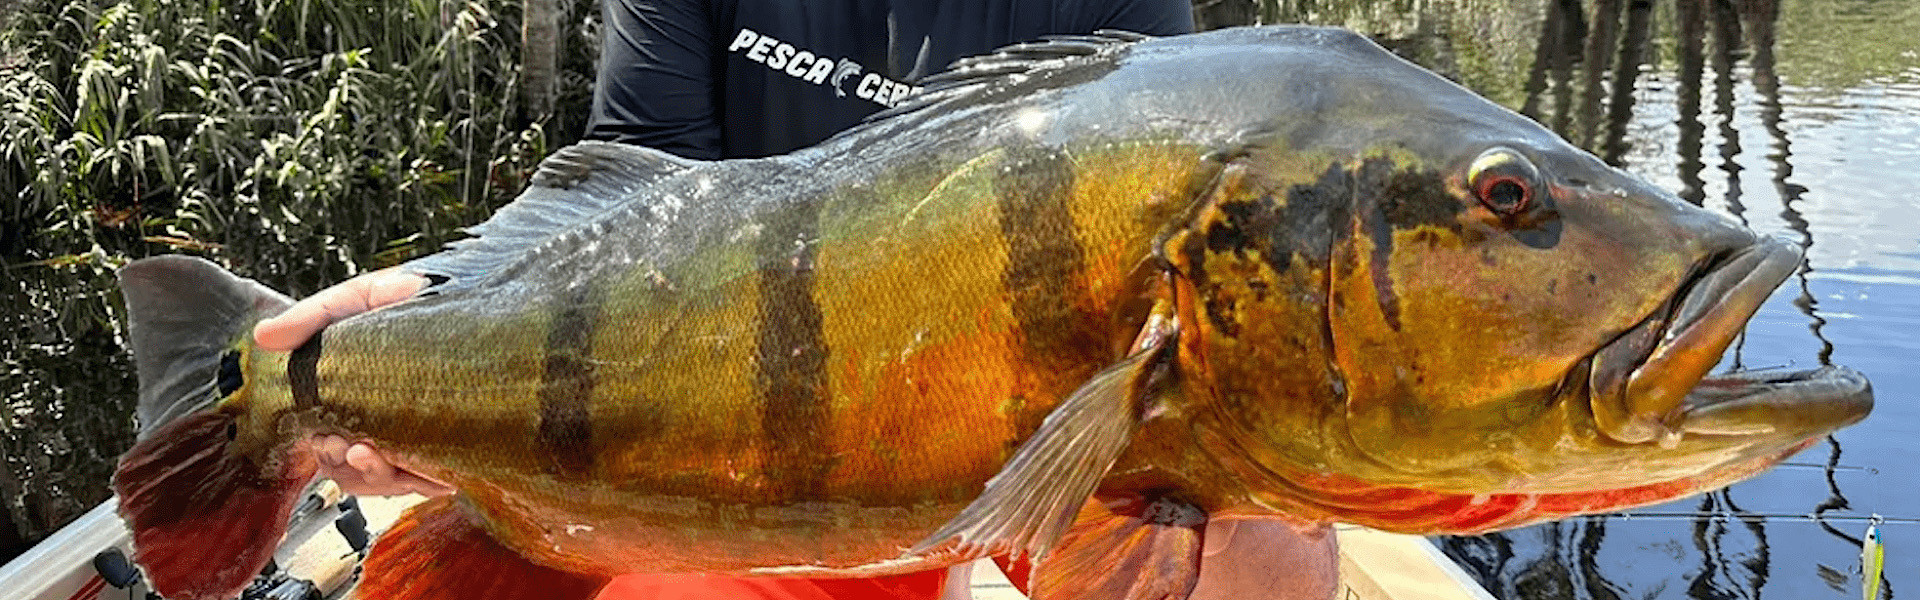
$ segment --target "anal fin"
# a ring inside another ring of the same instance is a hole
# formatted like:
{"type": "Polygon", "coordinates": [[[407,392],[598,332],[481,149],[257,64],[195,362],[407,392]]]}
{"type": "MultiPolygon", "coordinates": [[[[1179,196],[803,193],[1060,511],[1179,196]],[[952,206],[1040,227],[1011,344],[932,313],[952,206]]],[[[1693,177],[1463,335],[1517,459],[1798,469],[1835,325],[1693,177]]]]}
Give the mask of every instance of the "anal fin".
{"type": "Polygon", "coordinates": [[[1130,496],[1123,498],[1085,503],[1074,525],[1055,548],[1034,567],[1029,587],[1033,600],[1096,598],[1135,600],[1176,600],[1186,598],[1198,581],[1207,514],[1191,503],[1168,497],[1130,496]]]}
{"type": "Polygon", "coordinates": [[[449,497],[440,497],[410,508],[375,542],[363,567],[365,575],[355,590],[354,597],[369,600],[418,600],[430,598],[483,598],[494,600],[590,600],[609,581],[606,577],[562,571],[534,563],[500,544],[449,497]]]}

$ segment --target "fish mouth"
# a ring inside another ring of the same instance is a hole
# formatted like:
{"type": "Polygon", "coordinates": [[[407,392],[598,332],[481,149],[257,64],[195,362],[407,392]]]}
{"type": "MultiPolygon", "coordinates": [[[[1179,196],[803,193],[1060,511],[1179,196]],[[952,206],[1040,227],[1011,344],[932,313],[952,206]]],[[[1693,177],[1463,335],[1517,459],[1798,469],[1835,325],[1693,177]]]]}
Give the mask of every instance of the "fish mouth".
{"type": "Polygon", "coordinates": [[[1683,434],[1725,436],[1768,435],[1798,439],[1821,434],[1864,418],[1872,407],[1871,387],[1863,375],[1846,367],[1828,366],[1812,369],[1760,369],[1707,375],[1768,296],[1800,267],[1803,252],[1797,244],[1777,237],[1763,237],[1755,243],[1705,260],[1694,278],[1648,318],[1597,351],[1591,360],[1588,385],[1595,423],[1603,434],[1617,442],[1677,444],[1683,434]]]}

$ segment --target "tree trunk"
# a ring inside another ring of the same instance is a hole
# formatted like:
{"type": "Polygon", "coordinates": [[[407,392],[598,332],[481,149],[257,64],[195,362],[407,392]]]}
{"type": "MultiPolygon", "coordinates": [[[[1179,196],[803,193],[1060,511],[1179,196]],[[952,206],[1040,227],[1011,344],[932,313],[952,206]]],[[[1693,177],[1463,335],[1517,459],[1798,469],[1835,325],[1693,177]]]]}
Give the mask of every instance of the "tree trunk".
{"type": "Polygon", "coordinates": [[[1227,27],[1252,25],[1257,22],[1261,6],[1257,0],[1195,0],[1193,4],[1195,27],[1196,31],[1205,31],[1227,27]]]}
{"type": "Polygon", "coordinates": [[[563,7],[557,0],[524,0],[522,37],[523,47],[521,74],[524,107],[522,113],[527,121],[538,121],[550,116],[554,108],[557,92],[559,24],[563,7]]]}
{"type": "MultiPolygon", "coordinates": [[[[16,524],[15,511],[8,506],[0,505],[0,565],[23,553],[32,546],[21,532],[21,528],[16,524]]],[[[0,462],[0,498],[10,499],[23,497],[25,490],[8,465],[0,462]]],[[[5,439],[0,439],[0,446],[4,446],[5,439]]]]}

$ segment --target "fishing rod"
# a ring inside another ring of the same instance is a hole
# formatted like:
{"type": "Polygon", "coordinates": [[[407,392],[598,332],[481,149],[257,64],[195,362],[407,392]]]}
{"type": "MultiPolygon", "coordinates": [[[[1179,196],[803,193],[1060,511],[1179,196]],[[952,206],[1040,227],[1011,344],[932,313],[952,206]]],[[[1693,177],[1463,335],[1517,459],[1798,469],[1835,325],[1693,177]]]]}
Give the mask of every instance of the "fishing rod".
{"type": "Polygon", "coordinates": [[[1778,468],[1799,468],[1829,470],[1840,472],[1866,472],[1870,474],[1879,474],[1878,469],[1872,467],[1845,465],[1830,465],[1823,463],[1793,462],[1782,462],[1774,466],[1778,468]]]}
{"type": "Polygon", "coordinates": [[[1831,516],[1796,514],[1681,512],[1641,512],[1639,513],[1609,513],[1591,516],[1625,520],[1685,520],[1720,519],[1750,521],[1765,521],[1769,520],[1816,523],[1830,522],[1861,523],[1920,524],[1920,517],[1889,517],[1874,515],[1835,515],[1831,516]]]}

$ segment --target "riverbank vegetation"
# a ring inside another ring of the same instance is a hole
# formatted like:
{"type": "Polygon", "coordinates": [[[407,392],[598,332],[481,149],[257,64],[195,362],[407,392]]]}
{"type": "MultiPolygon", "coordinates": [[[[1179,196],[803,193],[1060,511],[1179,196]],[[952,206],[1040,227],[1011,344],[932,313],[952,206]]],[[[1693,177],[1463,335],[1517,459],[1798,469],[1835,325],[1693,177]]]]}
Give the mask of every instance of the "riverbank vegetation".
{"type": "MultiPolygon", "coordinates": [[[[541,156],[575,140],[584,123],[598,41],[598,3],[588,0],[0,0],[0,312],[0,561],[104,499],[113,462],[131,442],[132,369],[124,350],[112,270],[132,259],[169,252],[204,255],[296,297],[358,273],[429,253],[515,196],[541,156]]],[[[1436,0],[1421,12],[1398,0],[1195,0],[1196,22],[1201,30],[1260,21],[1344,24],[1368,33],[1392,49],[1516,108],[1547,92],[1546,76],[1533,89],[1506,75],[1527,70],[1541,15],[1582,0],[1436,0]]],[[[1572,106],[1570,86],[1555,84],[1559,105],[1572,106]]]]}
{"type": "Polygon", "coordinates": [[[111,465],[131,441],[132,370],[123,352],[111,271],[131,259],[174,251],[209,256],[277,289],[301,295],[366,269],[385,266],[431,251],[517,194],[537,159],[578,136],[591,82],[597,13],[591,1],[548,0],[552,27],[531,29],[557,68],[523,71],[523,2],[516,0],[25,0],[6,12],[0,34],[0,286],[0,526],[0,561],[104,499],[111,465]],[[541,72],[547,78],[529,82],[522,72],[541,72]]]}

